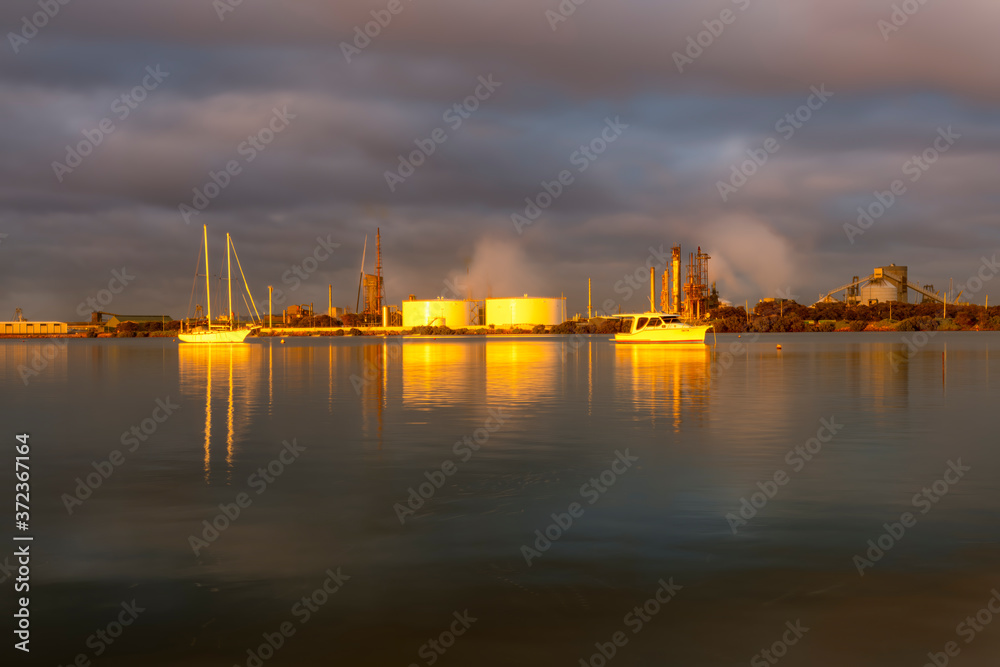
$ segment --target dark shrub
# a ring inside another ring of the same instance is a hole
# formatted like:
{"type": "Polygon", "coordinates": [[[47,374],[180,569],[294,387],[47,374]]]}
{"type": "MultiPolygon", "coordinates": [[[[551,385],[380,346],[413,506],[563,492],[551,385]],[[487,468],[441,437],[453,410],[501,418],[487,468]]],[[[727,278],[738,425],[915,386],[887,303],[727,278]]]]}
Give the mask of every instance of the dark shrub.
{"type": "Polygon", "coordinates": [[[606,319],[604,320],[600,320],[596,327],[596,333],[603,334],[611,334],[618,333],[622,331],[621,327],[626,320],[606,319]]]}
{"type": "Polygon", "coordinates": [[[571,334],[576,333],[576,326],[574,322],[570,321],[566,321],[552,328],[552,333],[559,334],[571,334]]]}
{"type": "Polygon", "coordinates": [[[867,320],[855,319],[849,321],[848,324],[850,331],[857,332],[864,331],[868,324],[867,320]]]}

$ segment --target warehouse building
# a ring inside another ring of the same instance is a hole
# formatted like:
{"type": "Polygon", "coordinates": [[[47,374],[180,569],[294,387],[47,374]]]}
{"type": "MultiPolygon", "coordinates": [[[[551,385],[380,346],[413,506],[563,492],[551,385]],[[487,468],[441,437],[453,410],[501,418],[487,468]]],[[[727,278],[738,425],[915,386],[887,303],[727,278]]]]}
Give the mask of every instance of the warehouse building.
{"type": "Polygon", "coordinates": [[[2,332],[5,335],[39,335],[62,334],[68,333],[67,323],[51,321],[44,322],[32,321],[14,321],[12,322],[4,322],[2,332]]]}

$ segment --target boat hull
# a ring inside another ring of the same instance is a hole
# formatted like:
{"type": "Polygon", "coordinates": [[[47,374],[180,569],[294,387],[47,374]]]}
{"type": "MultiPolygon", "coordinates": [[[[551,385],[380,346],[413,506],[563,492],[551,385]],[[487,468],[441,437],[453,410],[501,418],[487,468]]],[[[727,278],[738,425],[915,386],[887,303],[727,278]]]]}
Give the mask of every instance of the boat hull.
{"type": "Polygon", "coordinates": [[[636,333],[620,333],[615,335],[613,339],[614,343],[645,344],[704,344],[705,336],[711,325],[702,325],[700,326],[681,327],[661,329],[643,330],[636,333]]]}
{"type": "Polygon", "coordinates": [[[236,330],[229,330],[207,331],[183,333],[178,334],[178,340],[188,343],[242,343],[253,330],[251,329],[240,329],[236,330]]]}

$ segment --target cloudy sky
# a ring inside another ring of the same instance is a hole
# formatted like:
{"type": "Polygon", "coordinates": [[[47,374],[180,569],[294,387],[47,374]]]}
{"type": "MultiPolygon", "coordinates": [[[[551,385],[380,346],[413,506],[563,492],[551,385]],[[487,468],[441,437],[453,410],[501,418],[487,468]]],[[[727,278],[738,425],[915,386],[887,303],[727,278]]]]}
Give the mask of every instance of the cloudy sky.
{"type": "MultiPolygon", "coordinates": [[[[29,319],[78,319],[80,305],[107,287],[117,269],[133,277],[105,308],[112,312],[184,315],[188,307],[203,224],[208,224],[213,274],[221,267],[224,233],[232,233],[254,297],[265,302],[268,283],[285,292],[287,301],[326,304],[327,284],[333,284],[335,306],[354,305],[365,235],[371,272],[375,229],[380,226],[389,302],[449,294],[455,276],[469,275],[475,295],[567,295],[569,313],[586,311],[586,278],[593,279],[594,300],[640,309],[648,285],[633,295],[622,280],[675,243],[711,254],[710,276],[732,302],[790,293],[803,302],[888,262],[908,265],[911,279],[940,287],[967,281],[999,247],[1000,101],[1000,4],[985,0],[930,2],[783,0],[582,0],[370,0],[241,0],[9,0],[0,7],[0,139],[0,319],[22,306],[29,319]],[[298,279],[293,266],[315,269],[298,279]]],[[[993,285],[969,297],[980,304],[993,285]]]]}

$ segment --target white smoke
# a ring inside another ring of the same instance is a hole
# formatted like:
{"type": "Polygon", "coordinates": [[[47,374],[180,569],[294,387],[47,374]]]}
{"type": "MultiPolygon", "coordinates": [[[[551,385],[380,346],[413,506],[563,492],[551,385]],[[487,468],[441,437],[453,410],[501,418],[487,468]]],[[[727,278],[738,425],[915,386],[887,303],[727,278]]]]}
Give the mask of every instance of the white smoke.
{"type": "MultiPolygon", "coordinates": [[[[761,221],[746,215],[733,215],[707,225],[704,236],[712,240],[710,267],[710,279],[716,281],[721,295],[735,302],[751,297],[755,300],[762,295],[772,297],[778,296],[791,297],[785,291],[792,287],[792,292],[797,292],[791,282],[795,274],[792,248],[788,240],[761,221]]],[[[805,298],[796,293],[800,301],[805,298]]]]}
{"type": "Polygon", "coordinates": [[[545,282],[539,272],[530,262],[520,245],[515,242],[486,238],[477,241],[467,269],[450,271],[447,285],[454,286],[452,298],[465,298],[471,294],[472,298],[480,299],[488,297],[514,297],[526,294],[533,296],[551,296],[544,293],[545,282]]]}

